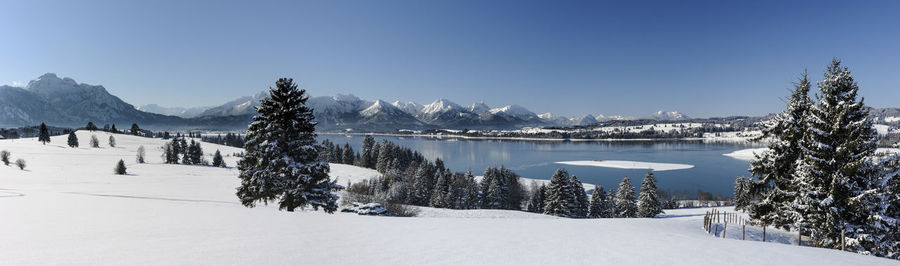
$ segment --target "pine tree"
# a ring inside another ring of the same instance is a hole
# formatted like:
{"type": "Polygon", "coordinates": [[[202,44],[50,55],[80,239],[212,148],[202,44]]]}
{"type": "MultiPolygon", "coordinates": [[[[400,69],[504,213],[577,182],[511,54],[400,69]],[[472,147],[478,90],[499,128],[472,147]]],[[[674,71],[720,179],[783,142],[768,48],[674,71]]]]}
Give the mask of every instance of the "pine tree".
{"type": "Polygon", "coordinates": [[[67,142],[68,146],[74,148],[79,146],[79,143],[76,135],[73,131],[68,134],[68,138],[67,142]]]}
{"type": "Polygon", "coordinates": [[[111,128],[110,128],[109,132],[114,133],[119,133],[119,132],[116,128],[115,124],[112,124],[111,128]]]}
{"type": "MultiPolygon", "coordinates": [[[[846,232],[848,238],[854,238],[865,233],[858,229],[863,228],[870,213],[864,212],[868,207],[856,199],[873,186],[874,178],[867,161],[875,153],[876,143],[876,135],[868,116],[868,110],[861,100],[857,101],[858,86],[846,67],[841,67],[839,60],[835,59],[827,69],[823,81],[817,84],[820,91],[816,96],[818,102],[809,111],[808,126],[802,143],[804,152],[799,167],[798,180],[799,194],[795,204],[798,208],[799,218],[796,222],[796,226],[809,233],[812,240],[822,247],[840,248],[842,232],[846,232]]],[[[852,241],[849,250],[858,248],[852,241]]]]}
{"type": "Polygon", "coordinates": [[[114,170],[115,174],[120,175],[125,175],[126,173],[126,169],[127,169],[123,160],[120,159],[117,164],[114,170]]]}
{"type": "Polygon", "coordinates": [[[734,205],[735,210],[744,210],[750,207],[752,202],[750,196],[750,180],[742,176],[736,178],[734,186],[734,205]]]}
{"type": "Polygon", "coordinates": [[[133,123],[130,129],[130,132],[132,135],[139,136],[141,131],[140,130],[140,129],[136,123],[133,123]]]}
{"type": "Polygon", "coordinates": [[[611,203],[607,194],[603,187],[599,185],[595,185],[591,198],[590,206],[589,217],[594,218],[612,218],[611,203]]]}
{"type": "Polygon", "coordinates": [[[114,136],[110,135],[112,136],[109,136],[108,142],[110,147],[116,147],[116,141],[114,137],[114,136]]]}
{"type": "Polygon", "coordinates": [[[441,208],[449,208],[448,199],[448,193],[450,189],[449,179],[451,174],[447,171],[440,171],[437,178],[436,182],[429,205],[432,207],[441,208]]]}
{"type": "Polygon", "coordinates": [[[216,151],[213,157],[213,163],[212,161],[213,166],[220,167],[227,167],[219,150],[216,150],[216,151]]]}
{"type": "MultiPolygon", "coordinates": [[[[810,83],[804,71],[792,92],[785,111],[763,125],[762,130],[763,134],[758,140],[772,139],[766,151],[758,155],[751,163],[750,171],[758,180],[754,182],[747,181],[745,200],[755,198],[759,199],[748,207],[750,217],[762,223],[786,229],[791,226],[796,215],[791,205],[796,197],[797,185],[796,175],[797,163],[803,153],[801,143],[807,130],[807,118],[811,105],[808,93],[810,89],[810,83]]],[[[735,208],[743,208],[744,200],[741,206],[735,208]]]]}
{"type": "Polygon", "coordinates": [[[354,160],[354,152],[349,143],[345,143],[343,150],[342,159],[342,163],[345,164],[352,165],[354,160]]]}
{"type": "Polygon", "coordinates": [[[138,147],[136,155],[136,162],[140,164],[146,163],[145,162],[145,149],[143,145],[142,145],[138,147]]]}
{"type": "Polygon", "coordinates": [[[42,122],[39,128],[39,134],[38,141],[45,145],[47,143],[51,141],[50,138],[50,134],[47,128],[47,126],[43,123],[42,122]]]}
{"type": "Polygon", "coordinates": [[[409,198],[412,204],[417,205],[424,206],[428,204],[430,199],[431,195],[429,188],[430,178],[429,169],[429,165],[423,162],[418,168],[415,173],[413,177],[411,194],[409,198]]]}
{"type": "Polygon", "coordinates": [[[85,128],[85,129],[90,131],[92,132],[97,130],[98,129],[96,125],[92,122],[88,122],[88,123],[85,128]]]}
{"type": "Polygon", "coordinates": [[[852,250],[867,255],[873,255],[895,259],[900,259],[900,220],[900,155],[893,154],[882,156],[874,156],[870,161],[875,166],[873,170],[878,172],[877,177],[868,190],[853,200],[859,202],[858,206],[863,207],[859,211],[868,214],[864,225],[856,229],[856,233],[847,240],[851,243],[852,250]]]}
{"type": "Polygon", "coordinates": [[[366,135],[363,142],[361,159],[363,159],[360,166],[362,167],[374,169],[376,164],[377,156],[375,150],[375,142],[374,138],[370,135],[366,135]]]}
{"type": "Polygon", "coordinates": [[[620,184],[616,193],[615,203],[617,214],[616,212],[617,217],[624,218],[633,218],[637,216],[637,211],[635,191],[629,177],[625,177],[620,184]]]}
{"type": "Polygon", "coordinates": [[[535,182],[532,186],[532,191],[528,208],[528,212],[540,213],[544,213],[544,206],[546,198],[546,192],[547,188],[544,184],[537,186],[535,182]]]}
{"type": "Polygon", "coordinates": [[[466,186],[465,209],[474,209],[478,208],[479,204],[479,187],[470,169],[466,174],[466,186]]]}
{"type": "Polygon", "coordinates": [[[163,158],[166,164],[178,164],[179,160],[178,158],[178,154],[176,148],[178,146],[178,142],[174,139],[170,142],[166,142],[163,147],[163,158]]]}
{"type": "Polygon", "coordinates": [[[587,217],[589,213],[590,204],[589,199],[583,187],[583,185],[577,177],[573,175],[570,181],[571,191],[573,192],[574,200],[574,204],[573,211],[571,217],[587,217]]]}
{"type": "Polygon", "coordinates": [[[574,202],[574,195],[571,189],[569,174],[565,169],[559,169],[556,170],[550,181],[550,184],[547,188],[546,193],[546,198],[544,208],[544,213],[550,215],[565,217],[569,217],[572,213],[572,209],[574,202]]]}
{"type": "Polygon", "coordinates": [[[244,146],[246,153],[238,165],[241,184],[236,193],[244,206],[253,207],[259,201],[266,203],[278,200],[280,209],[290,211],[310,205],[315,209],[322,208],[327,212],[332,213],[337,209],[335,191],[343,188],[330,179],[328,174],[330,169],[327,163],[316,160],[317,154],[315,126],[313,110],[305,105],[308,99],[305,90],[298,90],[292,79],[282,78],[277,81],[276,88],[270,88],[269,94],[256,109],[258,113],[253,119],[244,146]]]}
{"type": "Polygon", "coordinates": [[[638,201],[638,217],[654,218],[658,214],[663,213],[658,193],[657,181],[652,172],[648,172],[644,179],[643,179],[638,201]]]}
{"type": "Polygon", "coordinates": [[[92,148],[99,148],[99,141],[96,135],[92,135],[89,143],[92,148]]]}

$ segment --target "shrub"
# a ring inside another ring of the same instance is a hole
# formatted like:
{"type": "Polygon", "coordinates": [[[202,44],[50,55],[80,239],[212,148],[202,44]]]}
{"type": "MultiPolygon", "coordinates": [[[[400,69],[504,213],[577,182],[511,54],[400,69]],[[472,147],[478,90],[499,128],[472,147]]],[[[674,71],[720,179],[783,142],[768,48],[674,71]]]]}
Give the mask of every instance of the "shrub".
{"type": "Polygon", "coordinates": [[[126,174],[126,167],[123,160],[120,159],[120,160],[117,164],[114,170],[115,174],[119,175],[123,175],[126,174]]]}
{"type": "Polygon", "coordinates": [[[137,149],[136,162],[140,164],[146,163],[145,162],[145,149],[143,145],[142,145],[137,149]]]}
{"type": "Polygon", "coordinates": [[[21,169],[19,170],[24,170],[25,166],[26,168],[26,163],[24,159],[23,159],[20,158],[15,161],[16,166],[17,166],[21,169]]]}
{"type": "Polygon", "coordinates": [[[8,166],[10,163],[9,159],[10,153],[10,152],[6,150],[2,150],[1,152],[0,150],[0,161],[1,161],[6,165],[8,166]]]}

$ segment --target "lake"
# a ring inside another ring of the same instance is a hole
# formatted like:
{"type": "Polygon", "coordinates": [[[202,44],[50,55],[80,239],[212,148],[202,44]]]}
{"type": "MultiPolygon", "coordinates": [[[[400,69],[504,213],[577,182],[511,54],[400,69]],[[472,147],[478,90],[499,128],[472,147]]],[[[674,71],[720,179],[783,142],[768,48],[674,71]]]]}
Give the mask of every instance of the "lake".
{"type": "MultiPolygon", "coordinates": [[[[577,176],[582,182],[602,185],[605,189],[616,188],[624,177],[630,177],[635,187],[640,187],[641,180],[649,170],[645,169],[625,169],[556,164],[561,161],[602,160],[620,160],[645,162],[686,164],[695,166],[689,169],[654,171],[660,189],[672,191],[690,191],[695,196],[698,189],[715,194],[720,193],[725,196],[732,196],[735,177],[743,175],[748,176],[749,162],[722,155],[738,150],[762,146],[758,144],[709,142],[696,140],[646,141],[546,141],[445,139],[425,137],[375,136],[376,141],[387,140],[417,151],[429,159],[441,158],[452,171],[461,172],[471,169],[475,175],[481,175],[486,167],[504,165],[523,177],[538,179],[549,179],[557,168],[566,168],[569,173],[577,176]]],[[[322,134],[319,139],[328,139],[337,144],[350,143],[356,152],[360,151],[364,135],[322,134]]]]}

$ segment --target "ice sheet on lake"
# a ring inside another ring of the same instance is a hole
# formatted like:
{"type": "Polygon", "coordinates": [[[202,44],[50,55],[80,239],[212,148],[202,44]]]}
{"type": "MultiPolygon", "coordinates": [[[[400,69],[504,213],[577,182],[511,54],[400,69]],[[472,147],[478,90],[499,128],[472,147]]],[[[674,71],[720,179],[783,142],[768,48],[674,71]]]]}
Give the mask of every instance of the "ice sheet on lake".
{"type": "Polygon", "coordinates": [[[613,168],[628,169],[649,169],[655,171],[677,170],[693,168],[694,165],[685,164],[667,163],[644,162],[634,161],[612,160],[588,160],[584,161],[567,161],[555,162],[558,164],[581,166],[589,166],[613,168]]]}

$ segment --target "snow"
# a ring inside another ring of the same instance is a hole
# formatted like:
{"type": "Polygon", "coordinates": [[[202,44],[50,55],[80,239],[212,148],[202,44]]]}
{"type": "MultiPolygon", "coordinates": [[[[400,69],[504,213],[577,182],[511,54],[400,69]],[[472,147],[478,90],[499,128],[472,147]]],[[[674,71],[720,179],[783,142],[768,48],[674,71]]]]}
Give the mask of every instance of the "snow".
{"type": "Polygon", "coordinates": [[[534,117],[538,115],[525,108],[521,106],[517,105],[507,105],[507,106],[491,109],[488,111],[492,114],[504,114],[516,117],[534,117]]]}
{"type": "MultiPolygon", "coordinates": [[[[756,154],[760,154],[769,148],[749,148],[747,149],[737,150],[730,153],[724,154],[722,155],[734,158],[739,160],[750,161],[754,159],[756,154]]],[[[875,153],[900,153],[900,149],[896,148],[878,148],[875,153]]]]}
{"type": "Polygon", "coordinates": [[[693,168],[695,166],[687,164],[667,163],[644,162],[636,161],[606,160],[593,160],[591,161],[567,161],[555,162],[558,164],[581,166],[589,166],[602,167],[626,169],[648,169],[654,171],[660,171],[677,170],[693,168]]]}
{"type": "Polygon", "coordinates": [[[885,135],[891,132],[892,130],[892,129],[889,125],[879,124],[874,124],[873,126],[879,135],[885,135]]]}
{"type": "Polygon", "coordinates": [[[421,112],[424,114],[433,114],[446,112],[454,110],[459,110],[463,108],[457,104],[445,99],[438,99],[432,103],[424,106],[421,112]]]}
{"type": "Polygon", "coordinates": [[[740,160],[749,161],[755,159],[755,154],[760,154],[768,149],[769,148],[747,148],[749,149],[744,149],[731,152],[732,153],[722,154],[725,156],[731,157],[740,160]]]}
{"type": "MultiPolygon", "coordinates": [[[[738,230],[728,229],[729,239],[716,238],[702,231],[702,216],[709,208],[669,210],[658,219],[567,219],[516,211],[488,210],[453,210],[421,208],[420,217],[407,218],[363,216],[350,213],[327,214],[308,210],[295,213],[280,211],[274,206],[243,207],[234,194],[239,182],[235,168],[160,164],[162,140],[116,134],[118,146],[112,149],[102,142],[102,149],[64,147],[66,136],[54,136],[51,143],[43,146],[33,138],[0,140],[0,150],[10,150],[13,160],[23,158],[29,162],[26,171],[0,164],[0,257],[4,265],[64,264],[69,265],[351,265],[584,265],[588,264],[641,265],[787,264],[792,265],[897,265],[896,261],[832,250],[790,245],[791,235],[770,228],[769,243],[759,242],[758,231],[748,230],[748,241],[735,240],[738,230]],[[146,147],[149,164],[134,164],[135,151],[140,144],[146,147]],[[120,158],[127,162],[129,176],[112,175],[112,168],[120,158]]],[[[331,164],[332,175],[343,183],[378,176],[374,171],[347,165],[331,164]]],[[[235,165],[237,158],[231,155],[241,149],[206,143],[202,143],[206,157],[219,148],[230,167],[235,165]]],[[[77,131],[82,144],[93,134],[104,140],[108,133],[77,131]]]]}
{"type": "Polygon", "coordinates": [[[891,116],[893,117],[885,117],[883,120],[888,123],[896,122],[900,121],[900,117],[895,117],[891,116]]]}

